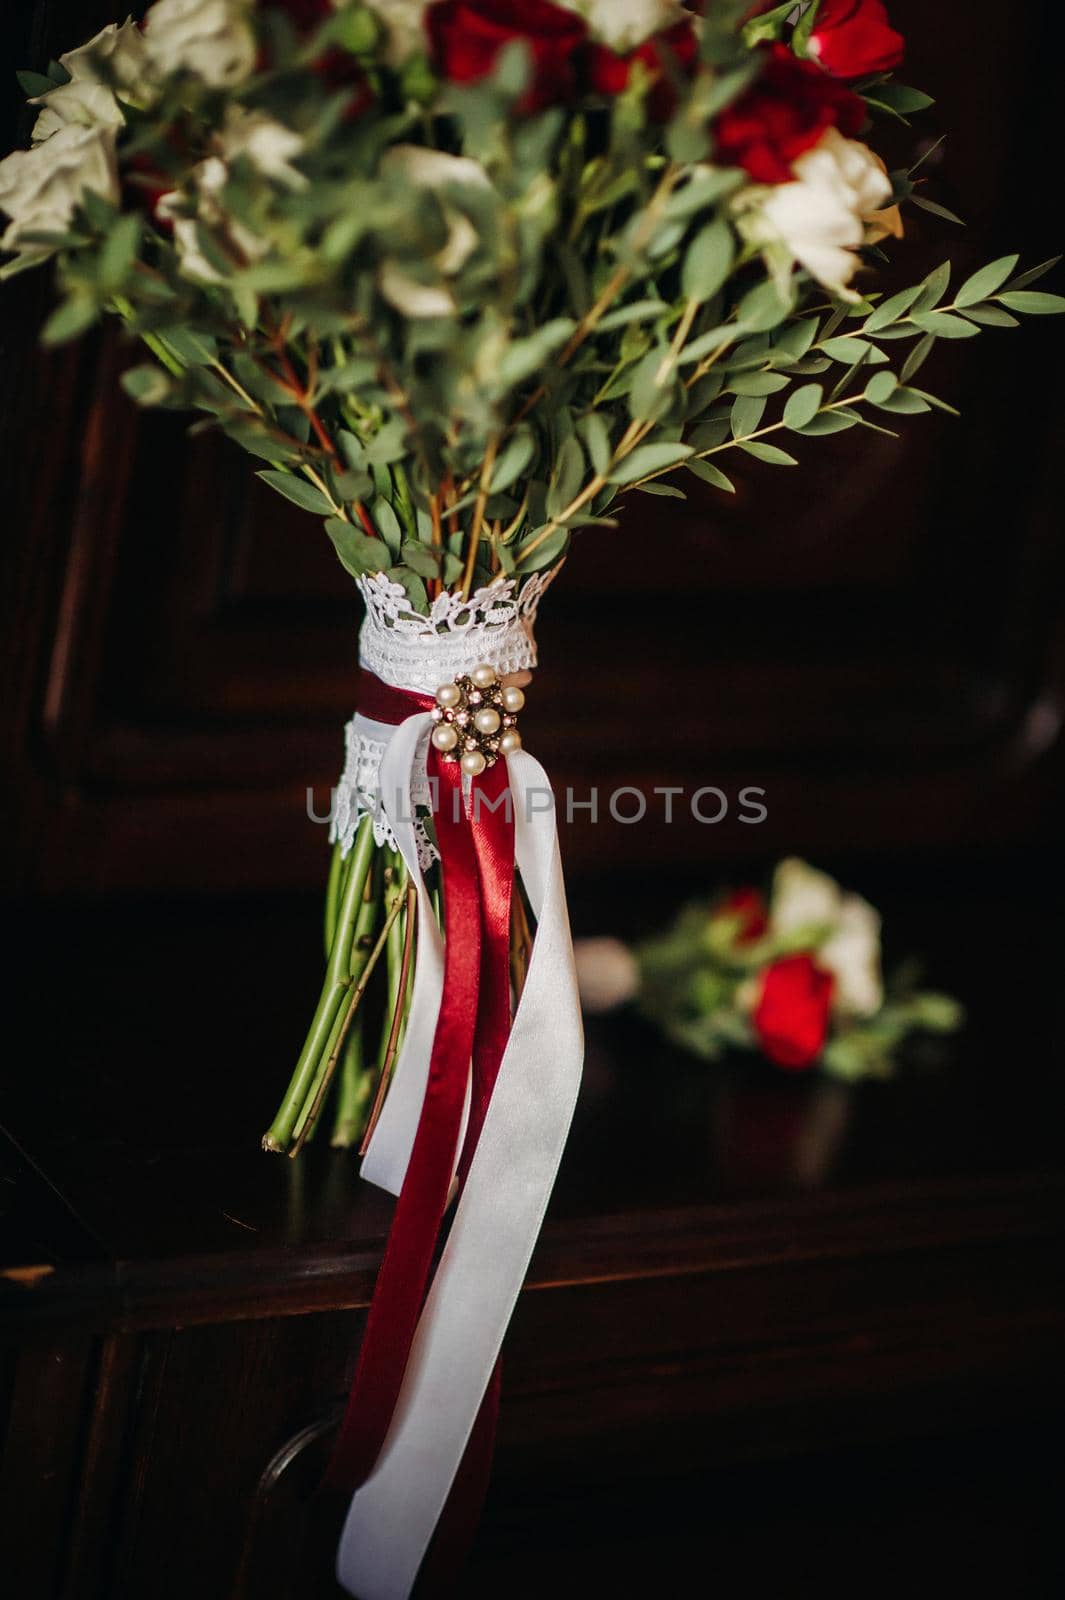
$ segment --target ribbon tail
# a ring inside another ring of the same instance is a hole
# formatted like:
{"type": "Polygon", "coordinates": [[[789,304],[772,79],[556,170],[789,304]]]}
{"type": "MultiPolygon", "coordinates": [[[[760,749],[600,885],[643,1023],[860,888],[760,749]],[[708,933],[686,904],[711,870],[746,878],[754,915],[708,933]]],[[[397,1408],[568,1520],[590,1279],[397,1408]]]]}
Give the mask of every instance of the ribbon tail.
{"type": "Polygon", "coordinates": [[[380,766],[379,789],[383,809],[417,894],[417,910],[415,968],[403,1046],[394,1067],[392,1081],[361,1165],[361,1176],[396,1196],[400,1193],[409,1163],[425,1099],[433,1041],[440,1009],[444,976],[444,950],[433,905],[421,870],[414,821],[412,778],[421,745],[433,724],[427,713],[408,717],[392,733],[380,766]]]}
{"type": "Polygon", "coordinates": [[[348,1405],[326,1477],[328,1487],[352,1486],[364,1482],[378,1458],[401,1391],[454,1170],[465,1101],[469,1091],[469,1065],[476,1026],[481,923],[477,862],[470,828],[462,802],[458,765],[441,769],[442,803],[435,815],[445,877],[445,987],[448,995],[437,1020],[422,1112],[379,1273],[348,1405]]]}
{"type": "Polygon", "coordinates": [[[571,1122],[583,1061],[583,1034],[554,813],[533,805],[551,792],[543,767],[524,751],[507,759],[514,802],[516,859],[538,924],[523,992],[450,1233],[418,1323],[391,1423],[372,1472],[352,1499],[337,1555],[337,1579],[358,1600],[408,1600],[471,1435],[539,1232],[571,1122]]]}

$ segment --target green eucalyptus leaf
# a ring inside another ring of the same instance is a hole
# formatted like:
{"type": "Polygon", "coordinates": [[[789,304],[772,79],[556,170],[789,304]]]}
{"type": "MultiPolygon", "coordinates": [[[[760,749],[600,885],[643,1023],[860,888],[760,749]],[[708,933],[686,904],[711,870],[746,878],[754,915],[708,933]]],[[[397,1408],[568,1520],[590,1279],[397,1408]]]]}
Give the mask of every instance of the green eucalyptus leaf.
{"type": "Polygon", "coordinates": [[[396,417],[385,423],[365,445],[365,461],[371,465],[388,465],[403,459],[407,452],[407,424],[402,418],[396,417]]]}
{"type": "Polygon", "coordinates": [[[740,302],[737,317],[747,330],[752,332],[769,331],[780,325],[790,313],[793,303],[793,298],[782,298],[775,283],[769,280],[750,289],[740,302]]]}
{"type": "Polygon", "coordinates": [[[1003,308],[990,302],[983,303],[966,307],[966,317],[981,325],[1008,328],[1020,326],[1019,319],[1003,308]]]}
{"type": "Polygon", "coordinates": [[[345,500],[362,500],[372,496],[374,492],[373,480],[369,473],[350,470],[339,474],[334,473],[333,485],[337,494],[345,500]]]}
{"type": "Polygon", "coordinates": [[[52,78],[32,70],[18,70],[15,75],[18,83],[24,94],[29,98],[35,98],[49,93],[59,86],[52,78]]]}
{"type": "Polygon", "coordinates": [[[1005,283],[1016,266],[1019,258],[1016,253],[992,261],[974,273],[964,282],[955,295],[955,306],[964,309],[988,298],[1005,283]]]}
{"type": "Polygon", "coordinates": [[[887,361],[887,356],[867,340],[845,336],[840,336],[824,341],[820,349],[833,360],[849,366],[862,362],[870,364],[880,364],[887,361]]]}
{"type": "Polygon", "coordinates": [[[690,443],[696,452],[715,448],[730,436],[730,428],[728,418],[720,418],[701,422],[693,429],[686,442],[690,443]]]}
{"type": "Polygon", "coordinates": [[[900,386],[886,399],[880,402],[880,409],[901,414],[918,414],[931,409],[928,402],[910,389],[900,386]]]}
{"type": "Polygon", "coordinates": [[[172,387],[170,378],[156,363],[146,363],[127,369],[121,376],[120,382],[126,393],[140,406],[147,407],[158,405],[168,397],[172,387]]]}
{"type": "Polygon", "coordinates": [[[916,303],[917,309],[923,312],[931,310],[939,303],[949,286],[951,271],[951,265],[949,260],[942,263],[925,277],[920,287],[920,293],[916,303]]]}
{"type": "Polygon", "coordinates": [[[910,198],[915,206],[941,219],[962,227],[966,226],[964,219],[944,205],[918,193],[913,193],[910,198]]]}
{"type": "Polygon", "coordinates": [[[340,429],[337,433],[337,440],[346,461],[351,470],[357,472],[363,472],[367,465],[366,449],[361,439],[347,429],[340,429]]]}
{"type": "Polygon", "coordinates": [[[523,574],[541,570],[551,565],[564,553],[570,538],[569,530],[565,527],[560,527],[544,538],[528,556],[522,557],[522,547],[531,545],[543,529],[534,529],[527,538],[517,545],[514,552],[516,570],[523,574]]]}
{"type": "Polygon", "coordinates": [[[299,462],[300,456],[294,441],[284,443],[247,418],[238,423],[231,421],[225,423],[225,433],[248,453],[275,465],[285,462],[299,462]]]}
{"type": "Polygon", "coordinates": [[[594,471],[598,477],[606,477],[612,455],[612,451],[607,427],[601,415],[596,412],[590,412],[581,419],[576,429],[584,441],[594,471]]]}
{"type": "Polygon", "coordinates": [[[549,518],[559,517],[579,493],[584,474],[584,455],[576,435],[570,435],[563,443],[558,453],[548,493],[546,505],[549,518]]]}
{"type": "Polygon", "coordinates": [[[794,466],[798,465],[797,459],[780,448],[762,441],[739,441],[739,447],[746,453],[765,463],[783,466],[794,466]]]}
{"type": "Polygon", "coordinates": [[[1020,290],[1039,280],[1054,268],[1062,259],[1062,255],[1057,255],[1020,274],[1006,286],[1011,290],[1020,290]]]}
{"type": "Polygon", "coordinates": [[[555,318],[530,336],[514,341],[505,352],[498,366],[498,383],[503,390],[518,386],[548,366],[550,359],[566,342],[576,326],[572,318],[555,318]]]}
{"type": "Polygon", "coordinates": [[[788,428],[797,429],[804,428],[817,413],[821,405],[823,397],[823,388],[818,382],[799,387],[790,395],[783,412],[783,419],[788,428]]]}
{"type": "Polygon", "coordinates": [[[774,336],[773,347],[774,353],[782,353],[796,360],[801,359],[807,353],[817,336],[820,324],[819,318],[815,316],[800,320],[781,330],[774,336]]]}
{"type": "Polygon", "coordinates": [[[609,474],[609,482],[620,485],[628,484],[648,474],[665,470],[680,463],[692,454],[692,446],[675,442],[663,442],[640,445],[615,466],[609,474]]]}
{"type": "Polygon", "coordinates": [[[492,493],[498,493],[511,486],[525,471],[532,459],[535,449],[535,439],[530,429],[522,428],[514,433],[497,457],[492,472],[490,485],[492,493]]]}
{"type": "Polygon", "coordinates": [[[255,475],[288,500],[302,509],[328,517],[334,509],[331,502],[315,486],[292,474],[277,470],[266,469],[258,471],[255,475]]]}
{"type": "Polygon", "coordinates": [[[376,529],[394,557],[399,554],[403,539],[401,527],[395,511],[387,499],[377,496],[371,508],[371,516],[376,529]]]}
{"type": "Polygon", "coordinates": [[[1008,290],[1000,294],[997,299],[1010,310],[1029,315],[1053,315],[1065,312],[1065,297],[1055,294],[1039,292],[1008,290]]]}
{"type": "Polygon", "coordinates": [[[732,431],[735,438],[751,434],[758,429],[766,408],[765,398],[755,397],[739,397],[732,406],[730,419],[732,431]]]}
{"type": "Polygon", "coordinates": [[[352,576],[358,577],[386,570],[391,559],[389,549],[381,540],[369,537],[364,531],[341,519],[330,516],[325,523],[326,531],[331,539],[341,563],[352,576]]]}
{"type": "Polygon", "coordinates": [[[778,392],[788,386],[790,380],[785,376],[769,372],[753,372],[738,375],[729,381],[728,388],[732,393],[742,396],[767,396],[778,392]]]}
{"type": "Polygon", "coordinates": [[[878,103],[903,116],[911,114],[927,109],[935,103],[933,98],[923,91],[890,80],[878,82],[872,93],[878,103]]]}
{"type": "Polygon", "coordinates": [[[428,579],[437,578],[440,574],[440,555],[419,541],[407,540],[402,544],[400,553],[403,563],[419,576],[428,579]]]}
{"type": "Polygon", "coordinates": [[[973,323],[961,317],[938,311],[928,312],[914,311],[911,316],[912,323],[925,332],[940,337],[951,339],[974,337],[980,331],[973,323]]]}
{"type": "Polygon", "coordinates": [[[688,499],[684,491],[671,484],[651,482],[643,484],[636,484],[637,492],[660,497],[676,498],[682,500],[688,499]]]}
{"type": "Polygon", "coordinates": [[[658,421],[670,410],[676,399],[678,384],[666,347],[655,347],[637,365],[633,373],[629,394],[629,409],[633,420],[641,422],[658,421]]]}
{"type": "Polygon", "coordinates": [[[96,301],[86,294],[74,293],[54,310],[45,323],[40,336],[42,343],[48,346],[56,346],[73,340],[96,321],[99,311],[96,301]]]}
{"type": "Polygon", "coordinates": [[[902,367],[900,376],[903,384],[907,383],[917,372],[934,349],[935,334],[926,334],[909,353],[902,367]]]}
{"type": "Polygon", "coordinates": [[[141,217],[136,213],[130,213],[119,217],[109,231],[99,257],[98,266],[98,283],[104,291],[112,293],[121,288],[136,259],[141,235],[141,217]]]}
{"type": "Polygon", "coordinates": [[[820,437],[843,431],[855,425],[859,419],[854,415],[846,413],[842,409],[834,411],[824,411],[817,415],[807,424],[795,431],[806,437],[820,437]]]}
{"type": "Polygon", "coordinates": [[[604,315],[597,325],[597,332],[602,333],[608,332],[635,322],[653,321],[668,311],[669,307],[664,301],[652,299],[643,299],[621,307],[604,315]]]}
{"type": "Polygon", "coordinates": [[[423,615],[427,614],[429,610],[428,599],[424,583],[420,577],[404,565],[396,565],[387,569],[387,576],[403,586],[413,610],[423,615]]]}
{"type": "Polygon", "coordinates": [[[686,468],[703,481],[714,487],[729,493],[735,493],[735,485],[721,470],[708,461],[696,459],[692,459],[685,463],[686,468]]]}
{"type": "Polygon", "coordinates": [[[682,367],[702,359],[737,338],[741,330],[734,324],[721,326],[708,330],[688,343],[681,349],[677,364],[682,367]]]}
{"type": "Polygon", "coordinates": [[[717,218],[699,230],[687,248],[681,275],[681,292],[688,299],[704,302],[714,296],[729,276],[735,255],[735,243],[731,228],[723,218],[717,218]]]}
{"type": "Polygon", "coordinates": [[[872,403],[879,405],[894,393],[898,385],[898,380],[894,373],[882,371],[875,374],[870,380],[865,391],[865,398],[872,403]]]}
{"type": "Polygon", "coordinates": [[[909,286],[880,303],[868,317],[863,326],[863,332],[868,335],[878,332],[896,321],[907,312],[921,294],[924,287],[920,284],[909,286]]]}

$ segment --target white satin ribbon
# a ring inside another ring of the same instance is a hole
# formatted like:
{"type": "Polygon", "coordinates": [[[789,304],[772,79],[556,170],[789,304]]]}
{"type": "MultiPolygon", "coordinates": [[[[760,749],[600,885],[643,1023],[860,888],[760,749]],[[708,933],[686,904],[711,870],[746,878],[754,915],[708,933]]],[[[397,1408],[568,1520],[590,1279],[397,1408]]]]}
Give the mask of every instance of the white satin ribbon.
{"type": "Polygon", "coordinates": [[[374,723],[389,741],[380,765],[379,782],[381,801],[417,895],[415,970],[403,1046],[394,1065],[391,1085],[362,1163],[362,1177],[398,1196],[412,1151],[426,1090],[431,1052],[443,987],[444,959],[443,943],[432,902],[420,868],[411,795],[413,770],[423,741],[427,739],[433,722],[427,712],[408,717],[398,728],[374,723]]]}
{"type": "MultiPolygon", "coordinates": [[[[395,1414],[374,1471],[352,1500],[337,1552],[337,1580],[356,1600],[407,1600],[464,1452],[535,1246],[570,1126],[583,1063],[583,1032],[554,811],[541,807],[551,790],[544,768],[523,750],[507,759],[515,816],[515,859],[538,923],[525,983],[470,1171],[417,1328],[395,1414]]],[[[423,884],[419,883],[419,953],[402,1066],[408,1085],[397,1104],[377,1169],[394,1179],[403,1151],[408,1158],[424,1093],[442,980],[441,952],[421,937],[433,910],[422,911],[423,884]],[[425,948],[432,952],[421,992],[418,983],[425,948]],[[425,1048],[424,1061],[412,1048],[413,1029],[425,1048]]],[[[381,792],[397,841],[404,823],[388,809],[402,787],[427,719],[414,716],[397,730],[382,764],[381,792]]],[[[412,831],[399,844],[412,874],[417,869],[412,831]]],[[[378,1138],[390,1101],[405,1079],[401,1074],[390,1092],[373,1141],[378,1138]]]]}

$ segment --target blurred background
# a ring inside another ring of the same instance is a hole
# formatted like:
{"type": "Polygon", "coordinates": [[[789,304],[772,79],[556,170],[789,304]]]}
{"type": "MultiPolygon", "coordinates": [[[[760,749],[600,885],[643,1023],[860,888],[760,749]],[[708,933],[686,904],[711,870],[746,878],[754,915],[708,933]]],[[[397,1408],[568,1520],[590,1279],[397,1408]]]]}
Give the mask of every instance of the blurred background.
{"type": "MultiPolygon", "coordinates": [[[[903,419],[898,441],[863,432],[800,442],[801,466],[784,472],[744,458],[737,495],[721,497],[689,477],[688,504],[634,495],[617,531],[580,534],[538,625],[541,664],[524,723],[526,743],[577,800],[618,787],[718,787],[730,798],[728,815],[701,825],[683,802],[630,827],[581,808],[561,831],[576,931],[631,936],[660,926],[686,896],[755,879],[783,854],[805,855],[885,911],[888,959],[917,952],[930,980],[960,997],[971,1022],[943,1070],[854,1093],[684,1062],[637,1024],[606,1022],[592,1032],[585,1102],[553,1216],[845,1195],[880,1183],[922,1205],[1018,1182],[1001,1220],[976,1221],[945,1317],[959,1349],[981,1316],[970,1280],[983,1283],[995,1316],[1025,1299],[976,1248],[982,1232],[1041,1236],[1052,1194],[1060,1216],[1062,801],[1065,798],[1065,541],[1062,539],[1062,330],[1054,318],[939,346],[921,381],[962,411],[903,419]],[[760,786],[768,815],[758,826],[740,820],[744,786],[760,786]]],[[[255,483],[248,461],[180,418],[137,412],[116,375],[138,357],[109,331],[55,354],[35,337],[49,299],[44,275],[27,274],[3,289],[0,403],[8,476],[3,734],[9,812],[9,1028],[25,1030],[0,1109],[22,1153],[8,1157],[10,1247],[20,1261],[168,1260],[258,1247],[264,1236],[290,1250],[381,1232],[335,1157],[313,1150],[299,1180],[256,1155],[317,989],[326,831],[307,817],[307,788],[323,814],[342,759],[360,608],[349,580],[314,521],[255,483]]],[[[887,1529],[900,1563],[930,1529],[915,1507],[934,1476],[941,1576],[956,1540],[1018,1593],[1048,1593],[1047,1481],[1033,1470],[1007,1493],[1004,1463],[1036,1462],[1060,1401],[1038,1340],[1061,1330],[1041,1301],[988,1362],[922,1370],[906,1439],[822,1421],[743,1434],[750,1396],[735,1400],[745,1479],[711,1479],[648,1402],[650,1435],[687,1473],[622,1490],[591,1466],[619,1425],[608,1401],[577,1476],[591,1536],[566,1532],[566,1508],[539,1511],[579,1567],[601,1565],[614,1519],[679,1520],[714,1494],[728,1559],[751,1561],[749,1506],[778,1500],[792,1467],[766,1466],[813,1449],[853,1531],[836,1546],[840,1575],[887,1529]],[[1018,1578],[1009,1553],[1020,1538],[1033,1555],[1018,1578]],[[863,1507],[853,1502],[855,1474],[874,1486],[863,1507]]],[[[1032,0],[891,0],[910,45],[903,80],[936,95],[917,129],[892,134],[899,163],[951,131],[927,162],[925,193],[960,214],[965,229],[909,208],[897,282],[912,281],[950,255],[958,280],[984,261],[1018,248],[1027,266],[1061,250],[1061,7],[1032,0]]],[[[24,0],[4,22],[11,64],[34,66],[121,16],[106,0],[24,0]]],[[[485,1592],[509,1582],[531,1502],[504,1474],[483,1551],[485,1592]]],[[[308,1398],[298,1384],[250,1438],[233,1423],[233,1471],[251,1483],[308,1398]]],[[[799,1576],[812,1566],[807,1510],[790,1498],[775,1526],[792,1555],[761,1551],[763,1575],[799,1576]]],[[[25,1483],[27,1453],[57,1470],[34,1425],[33,1386],[10,1459],[25,1483]]],[[[89,1334],[69,1406],[99,1395],[99,1349],[89,1334]]],[[[34,1539],[70,1530],[26,1491],[34,1539]]],[[[345,1357],[334,1338],[316,1404],[339,1390],[345,1357]]],[[[28,128],[15,94],[4,94],[4,148],[28,128]]],[[[137,1550],[179,1543],[158,1510],[137,1550]]],[[[39,1569],[26,1593],[60,1593],[59,1566],[39,1569]]],[[[872,1257],[891,1244],[874,1214],[861,1238],[872,1257]]],[[[704,1348],[676,1302],[677,1349],[704,1348]]],[[[77,1482],[76,1443],[52,1443],[77,1482]]]]}

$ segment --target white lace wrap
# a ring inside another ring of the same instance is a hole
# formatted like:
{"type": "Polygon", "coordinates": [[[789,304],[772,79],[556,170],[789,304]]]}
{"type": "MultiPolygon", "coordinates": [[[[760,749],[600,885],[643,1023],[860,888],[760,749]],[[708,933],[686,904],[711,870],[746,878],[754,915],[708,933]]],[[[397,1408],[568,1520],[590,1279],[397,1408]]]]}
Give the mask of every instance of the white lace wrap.
{"type": "MultiPolygon", "coordinates": [[[[391,686],[427,695],[483,662],[492,665],[500,676],[534,668],[537,664],[534,624],[540,600],[559,568],[528,578],[518,594],[516,578],[501,578],[467,598],[448,592],[435,598],[427,615],[413,611],[403,586],[380,573],[357,580],[367,610],[359,635],[359,665],[391,686]]],[[[359,822],[367,814],[373,817],[375,842],[396,848],[396,841],[379,802],[379,767],[391,730],[358,714],[345,727],[345,764],[333,798],[330,841],[340,842],[344,856],[350,851],[359,822]]],[[[423,747],[416,765],[411,795],[415,805],[429,807],[430,796],[423,747]]],[[[414,823],[423,871],[436,857],[436,850],[421,820],[414,823]]]]}

